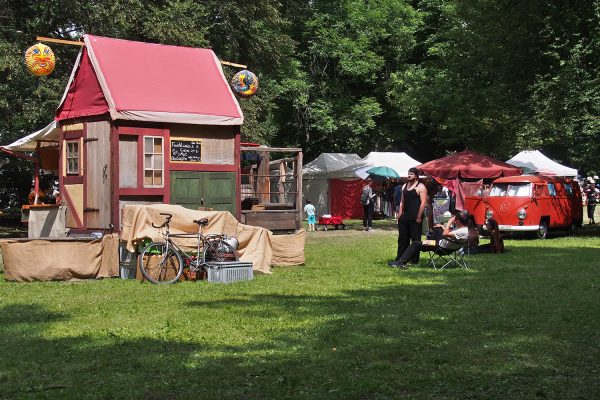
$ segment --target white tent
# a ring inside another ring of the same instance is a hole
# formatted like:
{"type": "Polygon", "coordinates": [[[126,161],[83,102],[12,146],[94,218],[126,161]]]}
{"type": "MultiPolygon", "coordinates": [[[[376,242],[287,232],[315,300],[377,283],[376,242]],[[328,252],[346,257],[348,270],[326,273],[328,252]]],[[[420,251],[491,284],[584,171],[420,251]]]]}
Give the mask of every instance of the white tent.
{"type": "Polygon", "coordinates": [[[524,172],[529,174],[552,175],[569,177],[573,177],[578,175],[577,169],[566,167],[552,160],[539,151],[535,150],[536,151],[522,151],[510,159],[506,161],[507,163],[518,167],[523,168],[524,172]]]}
{"type": "Polygon", "coordinates": [[[331,174],[335,171],[360,162],[361,158],[357,154],[335,153],[323,153],[314,160],[306,164],[303,169],[303,191],[304,199],[310,199],[312,203],[315,207],[319,215],[330,213],[329,192],[329,181],[331,174]]]}
{"type": "Polygon", "coordinates": [[[408,170],[412,167],[416,167],[422,163],[414,159],[403,152],[371,152],[359,162],[355,164],[334,172],[331,177],[340,179],[347,178],[358,178],[364,179],[369,175],[365,172],[371,168],[381,166],[386,166],[396,170],[401,177],[406,177],[408,174],[408,170]]]}
{"type": "Polygon", "coordinates": [[[8,145],[2,147],[11,151],[32,152],[36,150],[38,140],[39,141],[58,141],[60,129],[58,126],[56,121],[52,121],[49,125],[40,130],[30,134],[8,145]]]}

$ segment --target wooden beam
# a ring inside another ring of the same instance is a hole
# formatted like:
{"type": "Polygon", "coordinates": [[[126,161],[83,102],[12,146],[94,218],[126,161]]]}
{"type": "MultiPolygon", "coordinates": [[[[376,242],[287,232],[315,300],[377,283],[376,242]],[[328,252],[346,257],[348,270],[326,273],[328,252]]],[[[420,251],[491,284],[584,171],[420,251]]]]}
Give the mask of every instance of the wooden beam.
{"type": "Polygon", "coordinates": [[[300,152],[303,150],[300,148],[288,148],[266,147],[260,147],[242,146],[241,151],[265,152],[300,152]]]}
{"type": "Polygon", "coordinates": [[[247,67],[247,65],[244,65],[220,60],[221,64],[234,67],[246,69],[247,67]]]}
{"type": "Polygon", "coordinates": [[[44,37],[38,36],[37,35],[36,40],[41,41],[55,43],[69,45],[85,46],[85,43],[80,41],[75,41],[59,39],[44,37]]]}
{"type": "MultiPolygon", "coordinates": [[[[85,46],[85,43],[81,41],[75,41],[60,39],[46,37],[38,36],[37,35],[36,40],[46,42],[62,44],[68,45],[85,46]]],[[[234,67],[246,69],[248,65],[239,64],[220,60],[221,64],[234,67]]]]}

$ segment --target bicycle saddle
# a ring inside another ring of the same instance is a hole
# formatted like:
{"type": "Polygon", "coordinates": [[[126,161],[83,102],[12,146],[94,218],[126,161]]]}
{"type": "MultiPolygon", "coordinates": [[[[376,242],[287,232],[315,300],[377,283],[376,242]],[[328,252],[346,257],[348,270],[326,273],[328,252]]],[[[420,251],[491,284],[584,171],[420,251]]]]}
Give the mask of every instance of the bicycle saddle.
{"type": "Polygon", "coordinates": [[[206,218],[202,218],[204,219],[197,220],[193,220],[193,222],[201,226],[206,226],[208,223],[208,219],[206,218]]]}

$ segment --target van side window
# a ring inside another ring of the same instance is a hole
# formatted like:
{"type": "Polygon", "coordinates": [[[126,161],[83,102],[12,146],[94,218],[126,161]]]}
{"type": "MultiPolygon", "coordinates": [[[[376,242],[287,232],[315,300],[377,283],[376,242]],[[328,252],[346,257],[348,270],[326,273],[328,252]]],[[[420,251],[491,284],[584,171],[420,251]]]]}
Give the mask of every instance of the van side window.
{"type": "Polygon", "coordinates": [[[563,185],[565,190],[568,197],[573,197],[574,191],[573,193],[573,189],[571,185],[571,184],[568,183],[563,185]]]}
{"type": "Polygon", "coordinates": [[[537,184],[539,185],[535,185],[535,196],[538,197],[548,196],[548,191],[546,186],[545,185],[541,185],[537,184]]]}
{"type": "Polygon", "coordinates": [[[548,190],[548,192],[550,196],[556,197],[557,195],[557,191],[555,185],[556,184],[550,183],[547,184],[548,190]]]}

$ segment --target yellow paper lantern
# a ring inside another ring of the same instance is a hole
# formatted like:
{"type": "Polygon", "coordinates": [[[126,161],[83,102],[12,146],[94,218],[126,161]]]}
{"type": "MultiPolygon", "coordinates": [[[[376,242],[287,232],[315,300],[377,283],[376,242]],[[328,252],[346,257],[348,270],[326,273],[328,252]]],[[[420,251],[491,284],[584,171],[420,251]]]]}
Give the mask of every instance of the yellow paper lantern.
{"type": "Polygon", "coordinates": [[[33,75],[40,76],[47,76],[54,70],[55,64],[55,56],[51,48],[41,43],[38,43],[28,48],[25,54],[25,61],[28,69],[33,75]]]}

